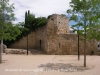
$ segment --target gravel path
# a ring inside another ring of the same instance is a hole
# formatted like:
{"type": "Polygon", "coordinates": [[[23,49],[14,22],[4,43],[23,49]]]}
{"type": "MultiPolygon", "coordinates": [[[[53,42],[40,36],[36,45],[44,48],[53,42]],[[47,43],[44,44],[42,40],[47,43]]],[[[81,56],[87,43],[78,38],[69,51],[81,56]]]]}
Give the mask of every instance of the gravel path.
{"type": "Polygon", "coordinates": [[[83,67],[84,57],[82,56],[80,57],[81,61],[80,59],[78,62],[77,57],[76,55],[27,55],[29,56],[25,55],[18,55],[14,54],[16,55],[10,54],[3,54],[2,56],[3,62],[4,63],[0,64],[0,75],[100,75],[100,56],[87,56],[87,67],[85,68],[83,67]]]}

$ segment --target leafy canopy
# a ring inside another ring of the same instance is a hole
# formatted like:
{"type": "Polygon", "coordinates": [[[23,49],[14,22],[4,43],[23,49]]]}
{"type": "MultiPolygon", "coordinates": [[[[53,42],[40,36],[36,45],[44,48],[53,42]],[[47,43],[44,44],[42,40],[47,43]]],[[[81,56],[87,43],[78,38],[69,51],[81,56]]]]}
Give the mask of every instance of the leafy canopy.
{"type": "Polygon", "coordinates": [[[31,14],[29,10],[28,12],[25,13],[25,23],[24,27],[27,28],[28,28],[29,32],[33,31],[42,26],[46,25],[47,21],[47,18],[43,17],[39,17],[35,18],[35,15],[31,14]]]}
{"type": "Polygon", "coordinates": [[[13,5],[15,4],[11,4],[10,5],[9,0],[0,0],[0,41],[1,39],[8,40],[6,39],[11,40],[11,39],[15,40],[18,35],[20,34],[20,29],[19,31],[17,26],[13,26],[12,21],[16,20],[15,19],[14,15],[14,11],[12,10],[14,10],[14,6],[13,5]],[[2,39],[2,37],[3,37],[3,38],[2,39]]]}
{"type": "Polygon", "coordinates": [[[100,40],[100,7],[99,9],[100,5],[100,0],[71,0],[70,5],[71,9],[67,10],[68,15],[69,13],[70,19],[70,20],[74,20],[73,21],[77,23],[73,25],[72,24],[72,28],[75,32],[76,30],[79,35],[83,35],[85,33],[86,34],[88,39],[95,39],[100,40]]]}

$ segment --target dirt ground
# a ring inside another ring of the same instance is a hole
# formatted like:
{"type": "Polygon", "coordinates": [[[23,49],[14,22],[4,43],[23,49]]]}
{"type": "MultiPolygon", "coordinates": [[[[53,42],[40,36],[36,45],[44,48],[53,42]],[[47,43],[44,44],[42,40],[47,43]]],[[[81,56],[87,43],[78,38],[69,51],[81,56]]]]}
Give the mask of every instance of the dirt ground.
{"type": "Polygon", "coordinates": [[[80,56],[80,60],[78,62],[77,57],[77,55],[21,55],[17,54],[19,55],[13,54],[3,54],[2,57],[2,64],[0,64],[0,75],[100,75],[100,56],[88,56],[87,54],[87,67],[85,68],[83,67],[84,63],[84,56],[80,56]]]}

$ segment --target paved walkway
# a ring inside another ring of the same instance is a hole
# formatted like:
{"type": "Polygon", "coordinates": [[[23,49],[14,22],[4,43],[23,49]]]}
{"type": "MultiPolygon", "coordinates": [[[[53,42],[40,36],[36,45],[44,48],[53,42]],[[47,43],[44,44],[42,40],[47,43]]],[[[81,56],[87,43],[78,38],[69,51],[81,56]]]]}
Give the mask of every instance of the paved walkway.
{"type": "Polygon", "coordinates": [[[100,56],[87,56],[87,67],[85,68],[83,67],[84,57],[82,56],[80,57],[81,61],[80,59],[78,62],[77,57],[76,55],[27,55],[29,56],[25,55],[19,55],[3,54],[2,56],[3,62],[4,63],[0,64],[0,75],[100,75],[100,56]]]}

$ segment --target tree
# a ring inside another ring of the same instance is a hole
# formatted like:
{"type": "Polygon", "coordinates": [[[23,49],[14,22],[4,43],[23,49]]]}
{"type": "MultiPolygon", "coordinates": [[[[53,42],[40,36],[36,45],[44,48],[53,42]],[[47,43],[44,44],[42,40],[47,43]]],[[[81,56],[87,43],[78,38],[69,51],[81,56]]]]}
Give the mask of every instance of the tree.
{"type": "Polygon", "coordinates": [[[15,25],[15,26],[10,23],[10,24],[5,25],[4,34],[3,38],[5,39],[3,40],[15,40],[17,36],[21,34],[21,31],[20,31],[18,26],[15,25]]]}
{"type": "MultiPolygon", "coordinates": [[[[72,2],[70,2],[71,5],[69,6],[73,7],[73,8],[73,9],[68,9],[67,12],[69,14],[70,18],[70,20],[72,20],[76,22],[76,24],[71,26],[71,28],[75,31],[77,31],[78,39],[78,60],[80,60],[80,56],[79,43],[79,36],[81,33],[81,19],[79,18],[82,18],[78,15],[80,15],[80,10],[75,10],[74,8],[73,5],[74,7],[74,2],[73,4],[74,1],[72,0],[72,2]]],[[[78,2],[79,0],[76,1],[78,2]]],[[[78,4],[78,3],[77,2],[77,4],[78,4]]]]}
{"type": "Polygon", "coordinates": [[[35,20],[35,15],[31,14],[29,10],[27,11],[29,12],[25,12],[25,23],[24,27],[28,29],[28,33],[32,31],[33,29],[34,31],[33,27],[34,29],[34,24],[32,23],[34,23],[36,19],[35,20]]]}
{"type": "Polygon", "coordinates": [[[67,13],[70,14],[70,20],[72,20],[76,22],[76,24],[72,26],[73,29],[78,32],[78,35],[83,35],[84,37],[84,67],[86,67],[86,39],[97,39],[98,37],[96,36],[100,36],[98,33],[99,31],[99,29],[98,29],[100,25],[100,20],[99,22],[100,18],[100,13],[99,15],[100,11],[99,7],[100,5],[100,0],[71,0],[70,5],[71,9],[67,10],[67,13]],[[78,27],[82,28],[80,29],[75,29],[78,27]],[[95,36],[97,37],[94,37],[95,36]]]}
{"type": "Polygon", "coordinates": [[[39,17],[35,18],[35,15],[30,13],[29,9],[28,12],[25,12],[25,23],[24,27],[28,29],[29,31],[30,32],[35,30],[39,27],[46,25],[47,21],[47,18],[43,17],[39,17]]]}
{"type": "Polygon", "coordinates": [[[10,34],[10,32],[8,35],[8,31],[6,34],[5,32],[5,30],[6,32],[9,27],[10,22],[14,20],[15,20],[13,11],[14,7],[13,5],[15,4],[9,4],[9,0],[0,0],[0,29],[1,27],[0,32],[0,36],[1,44],[0,57],[0,64],[2,62],[2,58],[1,51],[3,51],[3,39],[11,39],[10,34]],[[7,28],[7,29],[6,30],[6,28],[7,28]]]}
{"type": "Polygon", "coordinates": [[[8,35],[9,33],[11,38],[7,39],[4,39],[4,44],[6,44],[8,48],[12,43],[13,43],[19,40],[24,36],[26,36],[28,30],[26,29],[28,28],[24,28],[24,22],[19,22],[19,23],[12,25],[10,23],[10,27],[8,24],[7,26],[9,27],[7,28],[5,34],[7,31],[8,35]]]}

